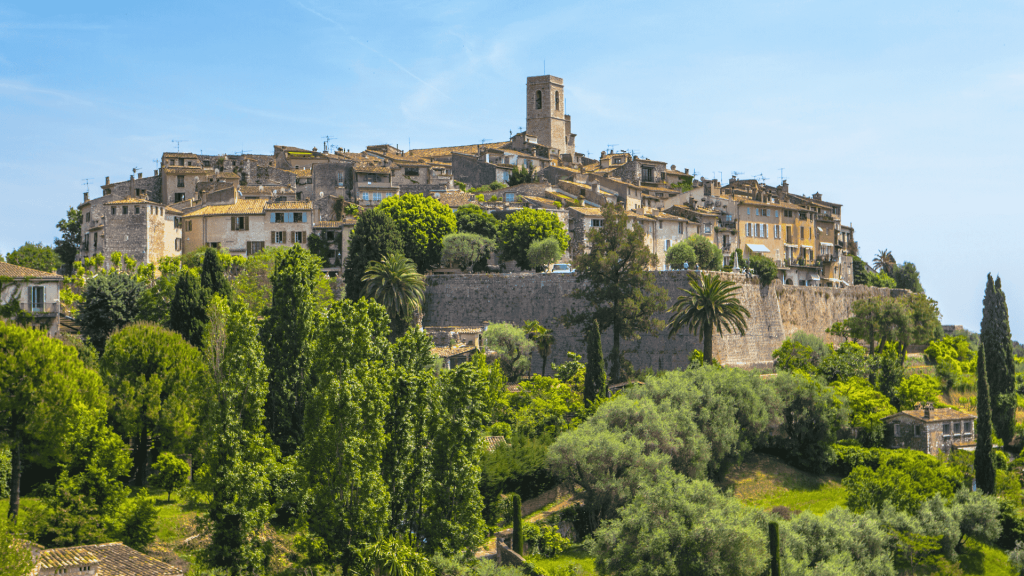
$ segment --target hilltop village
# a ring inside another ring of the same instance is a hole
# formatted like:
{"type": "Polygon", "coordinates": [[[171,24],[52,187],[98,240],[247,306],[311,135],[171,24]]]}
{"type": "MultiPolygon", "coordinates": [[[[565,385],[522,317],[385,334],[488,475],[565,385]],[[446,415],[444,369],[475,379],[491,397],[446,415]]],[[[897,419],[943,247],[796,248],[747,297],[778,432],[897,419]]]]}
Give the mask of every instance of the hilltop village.
{"type": "MultiPolygon", "coordinates": [[[[548,75],[526,79],[526,129],[503,142],[406,150],[390,145],[373,145],[358,153],[339,147],[332,150],[275,145],[271,154],[200,154],[176,151],[164,153],[152,177],[137,172],[118,182],[107,177],[100,195],[92,199],[88,192],[79,208],[83,214],[81,258],[120,253],[142,264],[212,246],[236,255],[250,256],[268,246],[308,244],[311,234],[325,240],[334,256],[325,259],[325,270],[333,276],[342,273],[349,234],[355,225],[357,208],[371,208],[391,196],[413,194],[432,197],[454,209],[472,203],[501,219],[519,209],[531,208],[557,214],[572,239],[563,261],[585,249],[586,231],[602,224],[600,207],[610,202],[624,206],[633,221],[641,223],[647,245],[659,259],[656,269],[669,269],[665,258],[670,247],[694,235],[702,235],[722,250],[724,268],[734,267],[736,253],[746,260],[757,253],[774,261],[783,285],[848,287],[853,284],[854,229],[842,221],[842,204],[826,201],[819,192],[808,196],[791,193],[787,181],[773,187],[755,179],[730,178],[729,182],[695,177],[689,169],[623,151],[603,151],[597,159],[577,152],[562,79],[548,75]],[[529,183],[514,184],[516,170],[530,172],[529,183]]],[[[505,271],[516,271],[514,263],[501,263],[505,271]]]]}

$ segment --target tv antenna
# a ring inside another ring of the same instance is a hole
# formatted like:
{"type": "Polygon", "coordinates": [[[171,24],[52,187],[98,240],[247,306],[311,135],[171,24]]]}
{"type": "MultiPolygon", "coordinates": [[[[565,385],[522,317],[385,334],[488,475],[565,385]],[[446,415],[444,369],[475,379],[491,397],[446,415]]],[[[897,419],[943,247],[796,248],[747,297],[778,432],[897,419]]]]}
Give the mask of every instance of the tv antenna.
{"type": "Polygon", "coordinates": [[[177,140],[171,139],[172,143],[176,143],[177,148],[177,152],[181,153],[180,152],[180,143],[185,142],[187,142],[187,140],[177,140]]]}
{"type": "Polygon", "coordinates": [[[245,154],[251,152],[251,150],[243,150],[245,149],[238,151],[237,155],[240,156],[245,154]]]}
{"type": "Polygon", "coordinates": [[[605,146],[607,146],[608,150],[609,153],[613,153],[613,149],[615,145],[616,144],[609,144],[605,146]]]}
{"type": "Polygon", "coordinates": [[[734,177],[745,174],[743,172],[733,171],[732,170],[731,175],[734,177]]]}
{"type": "Polygon", "coordinates": [[[325,154],[328,151],[329,143],[332,138],[329,136],[324,136],[324,150],[325,154]]]}
{"type": "Polygon", "coordinates": [[[159,159],[153,159],[152,161],[157,168],[159,167],[160,161],[159,159]]]}
{"type": "Polygon", "coordinates": [[[785,181],[784,176],[784,168],[780,168],[780,183],[785,181]]]}
{"type": "Polygon", "coordinates": [[[90,189],[89,188],[90,178],[86,178],[82,180],[82,182],[87,188],[86,193],[89,193],[90,189]]]}
{"type": "Polygon", "coordinates": [[[137,166],[132,168],[133,174],[140,172],[137,166]]]}
{"type": "Polygon", "coordinates": [[[759,173],[755,178],[759,179],[760,180],[763,185],[765,181],[765,179],[763,173],[759,173]]]}

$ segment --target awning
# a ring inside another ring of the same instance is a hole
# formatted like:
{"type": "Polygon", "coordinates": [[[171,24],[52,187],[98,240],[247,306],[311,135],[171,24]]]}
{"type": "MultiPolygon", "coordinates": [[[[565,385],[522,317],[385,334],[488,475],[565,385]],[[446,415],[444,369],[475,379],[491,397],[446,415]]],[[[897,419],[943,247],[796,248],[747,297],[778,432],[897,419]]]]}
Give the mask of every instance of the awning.
{"type": "Polygon", "coordinates": [[[822,228],[821,227],[817,227],[817,230],[820,232],[824,232],[822,228]]]}
{"type": "Polygon", "coordinates": [[[799,246],[797,245],[784,243],[784,246],[788,248],[799,248],[799,246]]]}
{"type": "Polygon", "coordinates": [[[833,244],[832,243],[824,242],[823,241],[818,243],[822,244],[820,245],[827,246],[833,246],[833,244]]]}
{"type": "Polygon", "coordinates": [[[810,279],[813,281],[819,281],[822,279],[816,274],[811,274],[810,279]]]}
{"type": "Polygon", "coordinates": [[[752,252],[761,253],[768,253],[771,251],[763,245],[759,244],[748,244],[746,245],[752,252]]]}

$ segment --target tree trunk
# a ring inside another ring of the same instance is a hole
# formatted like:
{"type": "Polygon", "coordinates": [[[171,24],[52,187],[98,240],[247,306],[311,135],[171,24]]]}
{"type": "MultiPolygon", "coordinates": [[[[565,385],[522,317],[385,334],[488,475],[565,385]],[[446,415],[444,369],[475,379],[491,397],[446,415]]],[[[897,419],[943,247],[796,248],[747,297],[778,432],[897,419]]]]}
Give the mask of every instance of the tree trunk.
{"type": "Polygon", "coordinates": [[[546,376],[546,369],[547,357],[546,355],[542,355],[542,377],[546,376]]]}
{"type": "Polygon", "coordinates": [[[22,453],[21,444],[16,436],[12,451],[12,475],[10,481],[9,509],[8,516],[12,524],[16,524],[20,505],[20,481],[22,473],[22,453]]]}
{"type": "Polygon", "coordinates": [[[621,383],[621,370],[620,343],[619,332],[615,324],[612,325],[613,335],[612,364],[612,373],[613,383],[621,383]]]}
{"type": "Polygon", "coordinates": [[[713,327],[709,325],[705,325],[702,332],[704,363],[706,364],[710,364],[713,358],[713,327]]]}

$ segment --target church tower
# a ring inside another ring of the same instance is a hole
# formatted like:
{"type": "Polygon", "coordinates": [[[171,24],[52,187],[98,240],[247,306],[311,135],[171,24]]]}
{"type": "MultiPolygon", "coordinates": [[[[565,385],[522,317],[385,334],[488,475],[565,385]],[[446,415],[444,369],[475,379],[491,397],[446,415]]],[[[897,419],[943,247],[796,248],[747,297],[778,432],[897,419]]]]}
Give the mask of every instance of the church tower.
{"type": "Polygon", "coordinates": [[[528,135],[537,137],[538,143],[550,149],[556,154],[574,154],[574,136],[571,132],[571,120],[569,115],[565,114],[565,100],[563,79],[554,76],[546,75],[527,78],[527,126],[526,131],[528,135]]]}

